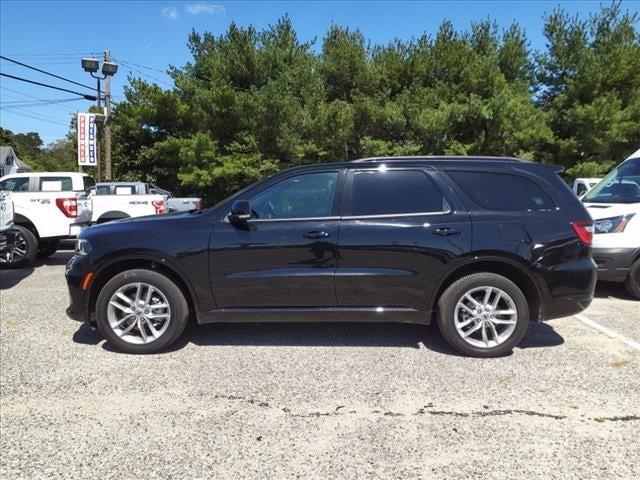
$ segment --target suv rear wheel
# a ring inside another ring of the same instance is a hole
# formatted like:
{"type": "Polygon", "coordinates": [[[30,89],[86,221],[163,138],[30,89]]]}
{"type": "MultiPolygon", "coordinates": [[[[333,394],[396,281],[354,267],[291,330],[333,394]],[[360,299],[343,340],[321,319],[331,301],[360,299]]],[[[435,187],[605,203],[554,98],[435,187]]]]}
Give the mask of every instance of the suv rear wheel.
{"type": "Polygon", "coordinates": [[[158,352],[173,343],[183,331],[187,322],[189,309],[185,298],[181,290],[171,279],[155,271],[140,269],[136,269],[123,272],[115,276],[104,285],[98,297],[96,308],[96,319],[98,328],[110,344],[121,352],[142,354],[158,352]]]}
{"type": "Polygon", "coordinates": [[[450,345],[466,355],[478,357],[497,357],[509,353],[521,341],[527,330],[529,318],[528,304],[522,291],[511,281],[505,277],[491,273],[476,273],[460,279],[449,286],[438,301],[438,325],[444,337],[450,345]]]}

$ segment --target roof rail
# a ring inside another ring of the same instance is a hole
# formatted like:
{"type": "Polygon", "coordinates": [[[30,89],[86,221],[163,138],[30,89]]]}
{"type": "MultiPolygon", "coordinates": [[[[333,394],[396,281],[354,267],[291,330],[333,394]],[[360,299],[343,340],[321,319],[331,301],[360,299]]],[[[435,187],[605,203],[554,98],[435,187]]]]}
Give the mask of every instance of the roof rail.
{"type": "Polygon", "coordinates": [[[528,161],[512,157],[482,156],[451,156],[443,155],[441,156],[408,156],[386,157],[368,157],[351,161],[351,163],[361,163],[399,161],[428,161],[439,160],[443,161],[452,160],[491,161],[520,162],[526,162],[528,161]]]}

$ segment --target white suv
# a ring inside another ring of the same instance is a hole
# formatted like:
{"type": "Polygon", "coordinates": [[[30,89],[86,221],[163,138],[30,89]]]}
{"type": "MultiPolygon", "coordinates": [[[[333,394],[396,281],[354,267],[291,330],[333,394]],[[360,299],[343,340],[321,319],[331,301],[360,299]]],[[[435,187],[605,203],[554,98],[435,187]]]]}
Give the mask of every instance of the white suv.
{"type": "Polygon", "coordinates": [[[59,240],[75,237],[82,229],[91,223],[91,204],[85,192],[95,184],[94,178],[86,174],[75,172],[31,172],[13,174],[0,178],[0,190],[7,190],[11,192],[14,210],[14,244],[21,248],[9,257],[0,257],[0,265],[7,267],[21,267],[27,265],[38,256],[49,256],[57,250],[59,240]]]}
{"type": "Polygon", "coordinates": [[[638,150],[606,176],[603,180],[585,195],[582,199],[595,222],[593,245],[593,256],[598,266],[598,280],[624,282],[629,292],[636,298],[640,298],[640,150],[638,150]]]}

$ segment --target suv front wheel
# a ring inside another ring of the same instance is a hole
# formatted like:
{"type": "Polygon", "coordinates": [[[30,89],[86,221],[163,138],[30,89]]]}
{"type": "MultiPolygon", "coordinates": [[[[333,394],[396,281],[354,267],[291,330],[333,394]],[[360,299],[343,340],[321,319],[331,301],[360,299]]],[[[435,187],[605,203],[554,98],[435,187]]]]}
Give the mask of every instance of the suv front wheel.
{"type": "Polygon", "coordinates": [[[155,271],[134,268],[116,275],[104,285],[98,297],[96,308],[96,320],[98,328],[107,341],[119,351],[138,354],[155,353],[169,346],[180,336],[186,325],[189,311],[186,299],[179,287],[169,278],[155,271]]]}
{"type": "Polygon", "coordinates": [[[521,290],[511,281],[505,277],[491,273],[475,273],[462,278],[451,284],[442,295],[438,303],[438,324],[443,336],[452,347],[467,355],[477,357],[498,357],[509,353],[523,338],[528,328],[529,312],[527,301],[521,290]]]}

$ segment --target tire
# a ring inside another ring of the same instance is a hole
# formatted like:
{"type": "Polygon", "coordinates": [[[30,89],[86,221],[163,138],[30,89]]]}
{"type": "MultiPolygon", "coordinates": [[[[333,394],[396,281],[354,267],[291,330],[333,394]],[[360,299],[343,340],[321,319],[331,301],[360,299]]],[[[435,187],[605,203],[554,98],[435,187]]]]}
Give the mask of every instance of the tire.
{"type": "Polygon", "coordinates": [[[59,241],[55,240],[51,241],[40,241],[39,245],[39,249],[37,255],[38,258],[47,258],[56,253],[59,247],[59,241]]]}
{"type": "Polygon", "coordinates": [[[438,301],[438,326],[445,340],[454,348],[465,355],[484,358],[500,357],[509,353],[522,339],[526,333],[529,321],[529,307],[523,292],[511,281],[505,277],[491,273],[475,273],[457,280],[447,288],[438,301]],[[487,290],[491,291],[487,307],[482,307],[487,290]],[[498,302],[494,311],[490,309],[497,297],[498,302]],[[465,294],[469,294],[477,301],[473,303],[465,294]],[[493,312],[515,312],[515,314],[495,313],[493,312]],[[486,338],[482,335],[484,330],[486,338]],[[467,333],[467,338],[462,337],[467,333]]]}
{"type": "Polygon", "coordinates": [[[635,261],[631,267],[630,272],[628,277],[625,281],[625,286],[628,292],[636,299],[640,299],[640,258],[635,261]]]}
{"type": "Polygon", "coordinates": [[[38,252],[38,241],[35,235],[27,228],[16,224],[7,234],[8,240],[12,245],[8,249],[7,253],[0,256],[0,267],[11,269],[24,268],[34,261],[38,252]]]}
{"type": "Polygon", "coordinates": [[[96,322],[100,331],[110,345],[120,352],[136,354],[145,354],[158,352],[168,347],[182,334],[187,323],[189,311],[188,305],[184,295],[178,286],[169,278],[158,272],[142,269],[134,269],[117,274],[104,285],[98,297],[96,307],[96,322]],[[134,302],[136,295],[141,301],[146,300],[148,291],[147,286],[152,287],[153,291],[150,302],[144,307],[134,302]],[[142,284],[139,295],[136,284],[142,284]],[[168,308],[153,307],[167,304],[168,308]],[[157,335],[153,335],[152,325],[156,330],[157,335]],[[133,312],[132,302],[138,313],[133,312]],[[165,318],[150,318],[146,315],[165,318]],[[114,301],[118,304],[119,308],[114,307],[114,301]],[[129,304],[122,298],[129,298],[129,304]],[[118,292],[120,296],[112,298],[118,292]],[[130,332],[124,332],[128,327],[130,332]],[[122,322],[119,327],[118,322],[122,322]]]}

